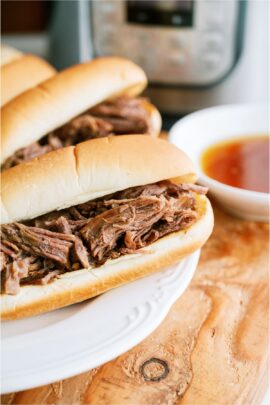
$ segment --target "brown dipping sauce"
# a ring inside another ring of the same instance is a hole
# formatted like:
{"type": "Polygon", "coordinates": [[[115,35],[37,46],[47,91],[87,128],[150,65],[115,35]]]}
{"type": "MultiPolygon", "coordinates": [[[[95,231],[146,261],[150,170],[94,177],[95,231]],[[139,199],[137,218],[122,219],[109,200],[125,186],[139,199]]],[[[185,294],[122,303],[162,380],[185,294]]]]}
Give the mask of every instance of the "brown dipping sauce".
{"type": "Polygon", "coordinates": [[[201,163],[204,173],[210,177],[222,183],[238,188],[260,192],[269,193],[269,136],[256,136],[252,137],[241,138],[219,143],[212,146],[205,150],[202,156],[201,163]]]}

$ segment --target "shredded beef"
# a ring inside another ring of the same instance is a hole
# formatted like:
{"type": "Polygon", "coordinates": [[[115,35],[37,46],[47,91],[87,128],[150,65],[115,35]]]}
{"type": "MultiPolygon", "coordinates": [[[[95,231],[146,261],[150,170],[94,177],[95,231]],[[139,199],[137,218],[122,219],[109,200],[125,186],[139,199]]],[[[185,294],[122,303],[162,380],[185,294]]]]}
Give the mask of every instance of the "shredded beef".
{"type": "MultiPolygon", "coordinates": [[[[59,217],[50,221],[46,221],[46,223],[45,224],[47,228],[53,231],[54,231],[66,234],[72,234],[71,226],[70,225],[66,217],[62,216],[59,217]]],[[[35,224],[36,227],[40,226],[37,224],[35,224]]],[[[41,221],[41,225],[44,225],[42,222],[41,221]]]]}
{"type": "Polygon", "coordinates": [[[7,256],[4,252],[0,251],[0,269],[1,273],[6,267],[7,263],[7,256]]]}
{"type": "Polygon", "coordinates": [[[25,147],[18,150],[12,155],[8,158],[5,161],[1,167],[2,170],[5,170],[24,162],[49,152],[53,150],[53,148],[49,145],[42,146],[37,142],[35,142],[25,147]]]}
{"type": "Polygon", "coordinates": [[[104,119],[111,124],[113,128],[113,132],[117,134],[140,133],[146,133],[150,128],[150,118],[145,109],[142,105],[142,99],[136,98],[119,97],[114,100],[109,100],[101,104],[96,106],[89,111],[93,116],[104,119]]]}
{"type": "Polygon", "coordinates": [[[1,245],[0,248],[1,252],[8,255],[13,258],[16,258],[18,255],[20,251],[20,250],[15,244],[10,242],[7,240],[3,240],[1,245]]]}
{"type": "Polygon", "coordinates": [[[14,243],[18,243],[22,251],[28,253],[43,257],[48,258],[67,266],[69,262],[69,251],[75,238],[73,235],[67,235],[60,233],[53,232],[40,228],[27,226],[19,223],[15,223],[2,226],[2,238],[5,237],[10,241],[14,243]]]}
{"type": "Polygon", "coordinates": [[[168,234],[188,227],[197,220],[196,203],[196,194],[206,194],[206,188],[194,185],[176,185],[166,180],[158,183],[130,188],[96,200],[58,211],[52,212],[24,223],[15,223],[2,225],[0,250],[1,256],[1,282],[3,292],[9,294],[18,294],[20,285],[31,284],[45,284],[52,281],[64,272],[101,265],[109,259],[114,259],[122,255],[130,253],[136,253],[145,247],[168,234]]]}
{"type": "MultiPolygon", "coordinates": [[[[136,232],[140,231],[141,227],[147,227],[151,226],[161,218],[164,211],[165,201],[156,197],[142,198],[141,197],[127,203],[108,210],[101,214],[96,216],[87,223],[80,231],[80,233],[89,246],[92,256],[102,263],[104,258],[108,258],[111,251],[113,251],[117,245],[118,240],[128,232],[136,232]]],[[[125,245],[129,248],[131,246],[125,245]]]]}
{"type": "Polygon", "coordinates": [[[3,286],[5,293],[12,295],[17,295],[20,289],[20,283],[16,273],[13,271],[14,265],[14,263],[11,263],[7,264],[4,275],[4,281],[3,286]]]}
{"type": "Polygon", "coordinates": [[[40,278],[35,278],[37,279],[31,281],[36,284],[45,285],[54,280],[63,272],[59,270],[55,270],[48,272],[44,272],[40,278]]]}
{"type": "Polygon", "coordinates": [[[83,244],[81,239],[78,237],[76,237],[73,247],[73,260],[76,262],[80,261],[79,262],[83,268],[88,268],[90,265],[88,257],[88,253],[86,248],[83,244]]]}
{"type": "Polygon", "coordinates": [[[39,142],[35,142],[27,146],[16,151],[13,155],[6,159],[1,168],[5,170],[21,163],[57,149],[76,144],[90,139],[104,137],[110,135],[115,135],[141,133],[147,133],[150,128],[150,120],[149,113],[142,107],[141,98],[118,97],[117,99],[100,104],[87,112],[73,119],[63,126],[57,129],[53,132],[43,137],[39,142]]]}
{"type": "Polygon", "coordinates": [[[12,261],[14,262],[8,264],[6,267],[5,273],[4,288],[6,293],[11,295],[15,295],[19,292],[20,286],[20,279],[21,279],[27,276],[28,272],[28,264],[26,260],[24,259],[25,260],[12,261]]]}

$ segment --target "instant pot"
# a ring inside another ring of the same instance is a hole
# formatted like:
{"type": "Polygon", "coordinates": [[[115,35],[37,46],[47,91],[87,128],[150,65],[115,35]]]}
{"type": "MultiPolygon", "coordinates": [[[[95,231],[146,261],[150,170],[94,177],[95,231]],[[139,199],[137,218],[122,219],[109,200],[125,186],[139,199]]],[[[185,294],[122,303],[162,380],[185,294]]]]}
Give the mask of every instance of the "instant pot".
{"type": "Polygon", "coordinates": [[[104,55],[117,55],[130,58],[146,71],[150,84],[146,92],[163,113],[181,114],[209,106],[228,103],[267,101],[268,96],[269,42],[268,28],[269,24],[269,4],[267,0],[174,0],[157,1],[131,0],[101,0],[89,1],[81,0],[66,2],[57,2],[55,9],[51,31],[51,57],[56,66],[62,68],[73,63],[104,55]]]}

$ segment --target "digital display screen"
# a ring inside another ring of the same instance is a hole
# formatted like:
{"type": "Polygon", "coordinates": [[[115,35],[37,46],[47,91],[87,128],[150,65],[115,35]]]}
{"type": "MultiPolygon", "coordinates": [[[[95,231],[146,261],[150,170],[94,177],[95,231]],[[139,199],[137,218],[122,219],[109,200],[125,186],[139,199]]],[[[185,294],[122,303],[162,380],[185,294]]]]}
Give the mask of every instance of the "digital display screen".
{"type": "Polygon", "coordinates": [[[188,27],[192,26],[193,18],[193,0],[165,0],[161,1],[153,0],[130,0],[126,2],[127,8],[127,21],[130,22],[140,24],[172,26],[183,27],[188,27]]]}

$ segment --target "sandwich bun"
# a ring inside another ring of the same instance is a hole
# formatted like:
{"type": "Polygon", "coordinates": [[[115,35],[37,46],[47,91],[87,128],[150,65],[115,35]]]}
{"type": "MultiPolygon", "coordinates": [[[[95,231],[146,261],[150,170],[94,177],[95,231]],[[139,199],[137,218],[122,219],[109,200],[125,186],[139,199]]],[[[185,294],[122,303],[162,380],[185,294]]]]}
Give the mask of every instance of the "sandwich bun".
{"type": "Polygon", "coordinates": [[[36,315],[63,307],[92,298],[111,289],[146,276],[163,269],[177,262],[201,247],[205,243],[212,231],[213,225],[213,215],[211,206],[208,200],[205,196],[199,196],[197,202],[198,220],[190,227],[184,230],[170,234],[151,244],[143,249],[143,253],[139,253],[126,255],[114,260],[110,260],[100,267],[93,269],[86,269],[65,273],[58,279],[49,284],[43,286],[37,285],[29,285],[21,287],[19,294],[15,296],[5,295],[1,295],[1,318],[4,320],[12,320],[36,315]]]}
{"type": "Polygon", "coordinates": [[[1,45],[1,66],[2,66],[7,63],[9,63],[19,58],[23,55],[23,53],[15,48],[12,47],[8,45],[1,45]]]}
{"type": "Polygon", "coordinates": [[[1,90],[1,107],[20,94],[55,75],[56,71],[48,62],[34,55],[20,55],[15,59],[1,67],[1,79],[2,83],[1,90]]]}
{"type": "Polygon", "coordinates": [[[17,150],[39,140],[44,136],[97,104],[120,95],[137,96],[146,87],[147,81],[145,74],[142,69],[129,60],[116,57],[102,57],[86,63],[77,65],[64,70],[53,77],[28,90],[13,99],[2,108],[1,141],[1,164],[17,150]]]}
{"type": "MultiPolygon", "coordinates": [[[[30,219],[49,212],[81,203],[131,187],[153,183],[167,179],[177,183],[192,183],[197,179],[192,162],[181,150],[164,140],[143,135],[122,136],[96,139],[52,152],[8,170],[2,174],[2,223],[30,219]]],[[[114,260],[109,260],[99,268],[85,269],[66,273],[48,285],[30,285],[22,286],[18,295],[12,296],[5,294],[0,297],[2,319],[15,319],[38,314],[75,303],[98,295],[108,290],[160,270],[178,261],[201,247],[210,235],[213,227],[213,215],[210,203],[205,195],[196,195],[198,220],[188,228],[168,235],[145,247],[142,252],[126,255],[114,260]]]]}
{"type": "Polygon", "coordinates": [[[28,54],[30,55],[22,55],[1,67],[1,107],[20,94],[55,75],[56,71],[48,62],[36,56],[28,54]]]}
{"type": "Polygon", "coordinates": [[[1,223],[6,223],[31,219],[49,212],[69,207],[113,193],[131,187],[153,183],[167,179],[174,179],[178,183],[188,183],[195,182],[197,178],[193,164],[185,153],[167,141],[145,135],[125,135],[95,139],[72,146],[56,150],[16,166],[3,172],[1,178],[1,194],[2,204],[1,223]]]}

